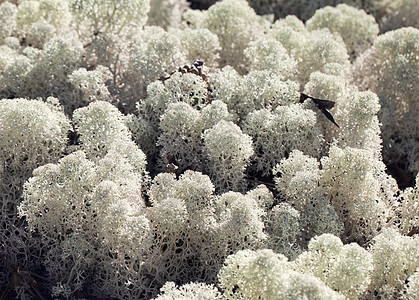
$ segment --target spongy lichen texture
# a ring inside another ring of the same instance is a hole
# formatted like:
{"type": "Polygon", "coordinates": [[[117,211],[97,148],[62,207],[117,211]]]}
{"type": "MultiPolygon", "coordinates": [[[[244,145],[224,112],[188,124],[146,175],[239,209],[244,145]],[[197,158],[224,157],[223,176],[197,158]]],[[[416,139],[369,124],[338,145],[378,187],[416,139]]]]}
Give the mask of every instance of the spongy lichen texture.
{"type": "Polygon", "coordinates": [[[315,0],[200,0],[193,1],[179,0],[0,0],[0,299],[412,299],[416,299],[419,288],[419,101],[419,54],[418,3],[414,0],[315,0]]]}

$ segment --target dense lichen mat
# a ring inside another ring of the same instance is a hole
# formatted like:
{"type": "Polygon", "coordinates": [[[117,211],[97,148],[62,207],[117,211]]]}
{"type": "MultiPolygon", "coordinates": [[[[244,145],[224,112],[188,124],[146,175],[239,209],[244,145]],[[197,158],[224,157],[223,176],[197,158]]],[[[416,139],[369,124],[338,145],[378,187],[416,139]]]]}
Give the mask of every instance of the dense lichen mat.
{"type": "Polygon", "coordinates": [[[198,0],[189,3],[184,0],[0,0],[0,299],[417,299],[419,292],[419,7],[417,0],[311,1],[198,0]]]}

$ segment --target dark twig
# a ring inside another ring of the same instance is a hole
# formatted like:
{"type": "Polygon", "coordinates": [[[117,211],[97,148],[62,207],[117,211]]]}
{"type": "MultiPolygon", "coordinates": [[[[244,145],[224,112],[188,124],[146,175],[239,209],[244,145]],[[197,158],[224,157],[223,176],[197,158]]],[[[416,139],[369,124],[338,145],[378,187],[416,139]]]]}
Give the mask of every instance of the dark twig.
{"type": "Polygon", "coordinates": [[[339,128],[341,128],[340,127],[334,119],[332,115],[328,110],[328,109],[332,109],[334,107],[335,103],[334,101],[327,100],[315,98],[306,94],[302,93],[300,93],[300,103],[302,103],[307,99],[311,99],[314,103],[326,117],[328,119],[339,128]]]}
{"type": "Polygon", "coordinates": [[[38,299],[45,300],[38,288],[38,283],[33,277],[49,282],[47,278],[29,271],[23,269],[21,263],[17,267],[10,264],[5,257],[0,257],[0,258],[4,265],[8,270],[12,274],[7,285],[0,298],[2,300],[9,299],[9,293],[17,287],[22,286],[26,284],[37,294],[38,299]]]}

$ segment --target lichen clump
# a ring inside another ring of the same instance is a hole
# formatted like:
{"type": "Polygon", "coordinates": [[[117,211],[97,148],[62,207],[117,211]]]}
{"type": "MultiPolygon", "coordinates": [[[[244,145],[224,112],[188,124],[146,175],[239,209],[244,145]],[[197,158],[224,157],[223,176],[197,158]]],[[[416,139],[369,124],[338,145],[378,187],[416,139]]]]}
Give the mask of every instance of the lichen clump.
{"type": "Polygon", "coordinates": [[[416,0],[317,1],[295,0],[105,0],[0,0],[0,275],[1,299],[317,299],[416,299],[419,288],[419,101],[419,52],[418,5],[416,0]]]}

